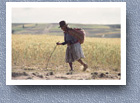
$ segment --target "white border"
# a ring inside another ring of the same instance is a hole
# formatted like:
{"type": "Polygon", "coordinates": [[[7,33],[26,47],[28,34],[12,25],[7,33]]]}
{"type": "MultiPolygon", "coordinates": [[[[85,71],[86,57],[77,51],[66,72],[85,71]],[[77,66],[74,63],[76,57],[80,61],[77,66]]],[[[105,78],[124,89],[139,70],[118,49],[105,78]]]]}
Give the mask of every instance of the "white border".
{"type": "Polygon", "coordinates": [[[6,2],[6,85],[126,85],[126,2],[6,2]],[[20,7],[18,8],[24,7],[37,8],[37,7],[41,8],[47,7],[51,7],[55,8],[62,7],[66,8],[77,7],[82,8],[80,7],[94,8],[98,7],[102,8],[117,7],[121,8],[121,46],[121,80],[12,80],[12,75],[11,77],[12,70],[11,65],[12,67],[11,60],[11,52],[12,54],[11,47],[12,42],[11,37],[11,26],[12,14],[11,14],[13,6],[14,7],[20,7]]]}

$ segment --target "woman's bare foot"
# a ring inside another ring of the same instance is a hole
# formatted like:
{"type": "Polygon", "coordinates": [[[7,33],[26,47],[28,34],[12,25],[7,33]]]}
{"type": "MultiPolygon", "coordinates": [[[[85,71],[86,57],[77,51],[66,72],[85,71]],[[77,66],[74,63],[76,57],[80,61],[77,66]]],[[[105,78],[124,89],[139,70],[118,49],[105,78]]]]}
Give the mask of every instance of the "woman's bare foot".
{"type": "Polygon", "coordinates": [[[69,71],[71,72],[75,70],[71,69],[69,71]]]}
{"type": "Polygon", "coordinates": [[[86,64],[82,65],[84,66],[83,71],[87,71],[86,70],[88,67],[88,65],[86,64]]]}

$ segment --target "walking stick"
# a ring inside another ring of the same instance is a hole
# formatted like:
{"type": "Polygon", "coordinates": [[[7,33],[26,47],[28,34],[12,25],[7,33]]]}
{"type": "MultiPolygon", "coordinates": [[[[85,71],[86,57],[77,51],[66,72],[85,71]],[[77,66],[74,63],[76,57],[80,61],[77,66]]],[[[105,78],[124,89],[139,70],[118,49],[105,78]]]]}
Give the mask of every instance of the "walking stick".
{"type": "Polygon", "coordinates": [[[54,49],[49,58],[47,62],[46,69],[47,69],[50,59],[55,50],[57,46],[57,44],[54,48],[54,49]]]}

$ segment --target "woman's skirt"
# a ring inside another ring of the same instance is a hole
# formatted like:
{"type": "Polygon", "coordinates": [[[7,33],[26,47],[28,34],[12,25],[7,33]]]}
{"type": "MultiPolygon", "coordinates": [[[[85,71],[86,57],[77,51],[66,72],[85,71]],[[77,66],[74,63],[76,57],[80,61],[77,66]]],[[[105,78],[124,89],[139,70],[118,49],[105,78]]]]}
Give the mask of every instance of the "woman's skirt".
{"type": "Polygon", "coordinates": [[[84,54],[81,47],[81,44],[79,42],[68,46],[66,50],[66,58],[65,59],[66,63],[68,63],[73,62],[82,58],[85,58],[84,54]]]}

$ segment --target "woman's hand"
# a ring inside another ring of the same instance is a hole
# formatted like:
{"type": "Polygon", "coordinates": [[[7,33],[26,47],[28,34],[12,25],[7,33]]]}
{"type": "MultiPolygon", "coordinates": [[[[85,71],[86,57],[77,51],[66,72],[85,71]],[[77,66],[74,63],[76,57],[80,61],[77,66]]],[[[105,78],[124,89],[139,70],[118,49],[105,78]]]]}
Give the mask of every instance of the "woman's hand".
{"type": "Polygon", "coordinates": [[[56,44],[58,45],[62,45],[62,43],[57,42],[56,44]]]}

